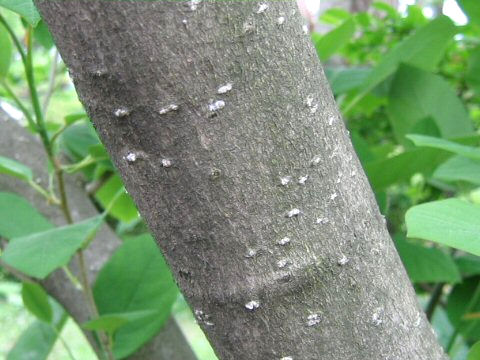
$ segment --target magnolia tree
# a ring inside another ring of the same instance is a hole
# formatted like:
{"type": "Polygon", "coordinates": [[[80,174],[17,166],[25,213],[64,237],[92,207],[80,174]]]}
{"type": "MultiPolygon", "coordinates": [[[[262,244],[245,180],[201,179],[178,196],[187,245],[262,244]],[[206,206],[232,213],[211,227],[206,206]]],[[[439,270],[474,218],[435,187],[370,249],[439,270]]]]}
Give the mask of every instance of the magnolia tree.
{"type": "MultiPolygon", "coordinates": [[[[25,48],[9,21],[1,16],[0,41],[6,50],[0,55],[0,78],[4,90],[25,116],[31,131],[39,135],[39,143],[10,123],[7,131],[22,139],[22,157],[11,140],[3,142],[0,172],[23,180],[23,185],[1,176],[0,212],[13,214],[14,221],[0,221],[3,252],[0,260],[3,267],[24,281],[22,293],[25,305],[43,324],[24,334],[10,354],[34,351],[45,358],[67,316],[57,304],[50,305],[44,290],[54,297],[81,326],[99,357],[122,358],[190,359],[194,357],[173,320],[167,320],[179,294],[166,263],[218,356],[223,359],[308,359],[331,358],[362,359],[441,359],[445,357],[417,301],[356,155],[317,56],[325,62],[342,48],[352,65],[365,59],[378,65],[372,68],[328,69],[328,74],[342,109],[348,114],[352,135],[384,214],[386,187],[416,173],[426,174],[447,158],[445,151],[476,157],[476,149],[424,134],[447,137],[462,136],[465,143],[474,139],[472,122],[451,88],[432,74],[458,29],[445,16],[428,21],[413,10],[405,19],[387,4],[373,4],[386,17],[335,10],[322,15],[337,27],[325,35],[312,34],[316,52],[308,36],[316,22],[319,2],[187,1],[127,2],[81,1],[37,1],[44,24],[32,4],[4,2],[0,4],[21,14],[25,21],[25,48]],[[55,83],[54,74],[42,103],[35,80],[32,39],[49,48],[47,23],[88,113],[70,114],[61,122],[48,120],[47,108],[55,83]],[[382,132],[386,106],[390,124],[388,142],[394,137],[403,148],[392,145],[391,152],[361,143],[355,119],[361,118],[365,128],[370,117],[382,132]],[[12,44],[21,56],[33,110],[10,87],[7,73],[12,44]],[[149,235],[127,236],[144,232],[130,193],[165,256],[166,262],[149,235]],[[44,337],[43,356],[25,340],[33,333],[44,337]],[[81,171],[88,182],[85,193],[68,174],[81,171]],[[359,28],[369,42],[364,51],[354,45],[359,28]],[[376,43],[379,33],[390,37],[387,45],[376,43]],[[420,97],[406,101],[423,90],[439,96],[420,97]],[[88,196],[93,196],[101,215],[89,205],[88,196]],[[101,223],[118,224],[115,233],[101,223]],[[42,158],[37,149],[42,145],[46,151],[42,158]],[[89,117],[106,148],[100,143],[89,117]],[[49,162],[48,171],[38,164],[49,162]],[[126,222],[139,222],[134,229],[126,222]]],[[[455,199],[414,207],[406,216],[411,237],[442,242],[475,253],[475,248],[463,239],[475,236],[476,206],[455,199]],[[454,225],[461,218],[464,229],[454,225]]],[[[452,257],[441,250],[405,242],[403,218],[399,225],[390,218],[389,226],[413,282],[438,282],[435,287],[423,286],[431,295],[426,309],[429,319],[442,304],[447,284],[462,279],[452,257]]],[[[472,287],[472,301],[457,313],[458,323],[445,347],[450,351],[460,335],[474,334],[461,315],[472,317],[477,294],[472,287]]],[[[445,186],[434,178],[431,186],[445,186]]]]}

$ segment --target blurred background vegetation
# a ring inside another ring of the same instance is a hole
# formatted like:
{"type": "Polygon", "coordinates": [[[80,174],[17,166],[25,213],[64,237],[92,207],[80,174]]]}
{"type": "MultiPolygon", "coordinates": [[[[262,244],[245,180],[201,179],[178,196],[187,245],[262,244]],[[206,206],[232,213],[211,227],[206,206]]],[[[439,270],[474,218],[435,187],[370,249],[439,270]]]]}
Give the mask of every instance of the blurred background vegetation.
{"type": "MultiPolygon", "coordinates": [[[[480,3],[476,0],[405,0],[381,2],[339,0],[322,2],[320,10],[314,7],[309,14],[311,35],[357,152],[374,190],[378,204],[423,306],[442,344],[453,360],[480,360],[480,163],[480,3]]],[[[62,170],[66,176],[81,172],[85,188],[100,211],[106,210],[104,220],[125,243],[118,251],[150,239],[146,227],[109,159],[78,99],[66,68],[60,58],[46,27],[31,8],[31,1],[0,0],[0,13],[4,22],[0,25],[0,106],[4,112],[34,133],[46,132],[53,155],[62,154],[62,170]],[[18,46],[33,60],[25,63],[18,46]],[[34,84],[27,77],[30,68],[34,84]],[[12,42],[12,32],[19,43],[12,42]],[[32,84],[37,93],[32,97],[32,84]],[[40,104],[35,108],[35,95],[40,104]]],[[[38,305],[46,295],[38,289],[30,289],[9,270],[3,267],[0,271],[0,359],[70,359],[66,346],[54,335],[50,349],[44,355],[24,356],[36,343],[25,341],[27,332],[40,323],[51,323],[57,304],[38,305]]],[[[161,310],[168,317],[171,311],[199,359],[208,360],[216,358],[175,286],[162,284],[156,291],[168,291],[171,299],[161,310]]],[[[156,309],[154,303],[119,314],[120,325],[104,319],[102,324],[90,325],[93,330],[107,332],[112,338],[113,351],[117,357],[123,357],[145,342],[145,334],[130,335],[127,324],[141,321],[139,311],[156,309]],[[114,338],[127,335],[137,341],[130,349],[119,350],[114,338]]],[[[27,259],[15,259],[11,254],[7,222],[38,215],[32,206],[27,214],[12,214],[12,201],[22,201],[0,192],[0,216],[9,219],[0,223],[4,263],[14,267],[30,266],[27,259]]],[[[75,359],[96,359],[77,324],[69,319],[57,328],[75,359]]],[[[102,316],[115,312],[106,304],[102,279],[116,276],[114,264],[123,266],[119,254],[102,269],[93,291],[102,316]]],[[[0,154],[0,172],[36,186],[28,168],[0,154]]],[[[40,189],[53,202],[55,196],[50,188],[40,189]]],[[[49,170],[53,178],[54,164],[50,163],[49,170]]]]}

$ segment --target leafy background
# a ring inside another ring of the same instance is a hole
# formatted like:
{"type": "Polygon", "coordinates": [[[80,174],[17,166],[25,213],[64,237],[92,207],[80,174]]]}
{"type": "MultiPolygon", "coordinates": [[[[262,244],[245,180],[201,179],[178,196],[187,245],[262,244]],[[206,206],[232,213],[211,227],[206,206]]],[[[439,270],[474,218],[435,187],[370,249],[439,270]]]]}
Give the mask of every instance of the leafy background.
{"type": "MultiPolygon", "coordinates": [[[[439,13],[426,17],[442,3],[433,0],[425,6],[411,5],[402,12],[382,2],[373,3],[369,12],[352,13],[341,9],[329,9],[321,14],[316,25],[330,30],[311,34],[358,155],[373,187],[380,209],[419,298],[442,344],[452,359],[480,359],[480,54],[480,7],[477,0],[456,0],[467,19],[462,25],[439,13]]],[[[0,106],[32,131],[46,136],[53,155],[66,154],[69,160],[61,169],[65,174],[81,173],[87,186],[97,184],[91,196],[102,213],[98,217],[56,228],[19,194],[0,192],[0,235],[3,240],[0,259],[6,264],[35,278],[43,278],[55,269],[65,267],[70,258],[87,247],[99,225],[105,221],[123,240],[123,244],[102,269],[92,291],[100,316],[80,326],[111,335],[114,357],[122,358],[133,352],[157,332],[172,313],[177,319],[199,359],[216,359],[173,282],[171,275],[89,121],[77,99],[64,64],[60,60],[50,36],[30,0],[0,0],[0,13],[8,27],[0,25],[0,106]],[[34,100],[29,94],[28,71],[34,76],[37,98],[48,98],[45,116],[36,112],[34,100]],[[31,63],[19,61],[19,50],[7,28],[13,32],[33,59],[31,63]],[[39,258],[38,253],[55,255],[39,258]]],[[[95,358],[79,329],[64,310],[35,283],[19,281],[4,268],[0,273],[0,328],[10,330],[0,332],[0,356],[18,360],[28,351],[34,351],[35,359],[69,359],[68,351],[81,360],[95,358]]],[[[38,185],[30,168],[0,154],[0,173],[27,183],[53,203],[61,201],[55,193],[38,185]]]]}

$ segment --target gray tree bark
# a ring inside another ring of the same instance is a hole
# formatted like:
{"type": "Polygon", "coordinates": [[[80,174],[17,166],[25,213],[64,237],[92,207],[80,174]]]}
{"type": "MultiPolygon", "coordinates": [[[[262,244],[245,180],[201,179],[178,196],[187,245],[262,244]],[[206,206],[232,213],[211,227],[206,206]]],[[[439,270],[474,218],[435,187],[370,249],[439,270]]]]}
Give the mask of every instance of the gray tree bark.
{"type": "MultiPolygon", "coordinates": [[[[4,113],[0,111],[0,155],[15,159],[29,166],[42,184],[48,184],[47,159],[40,142],[33,136],[13,121],[9,120],[4,113]]],[[[128,358],[132,359],[148,359],[147,353],[152,359],[167,360],[192,360],[196,359],[189,345],[175,321],[172,317],[162,329],[157,336],[128,358]]],[[[62,270],[57,270],[41,283],[47,292],[61,304],[77,323],[81,324],[89,320],[89,311],[81,292],[72,285],[62,270]]],[[[104,224],[100,230],[85,254],[89,279],[93,283],[99,271],[121,242],[110,228],[104,224]]],[[[10,176],[0,175],[0,191],[4,191],[16,193],[26,198],[37,209],[53,223],[57,225],[64,225],[65,221],[62,211],[57,207],[46,203],[45,199],[28,185],[10,176]]],[[[77,221],[98,215],[97,211],[91,202],[83,188],[81,180],[78,176],[66,176],[66,187],[74,219],[77,221]]],[[[89,331],[84,331],[87,339],[96,353],[100,351],[95,340],[89,331]]],[[[76,270],[76,263],[74,259],[70,265],[76,270]]]]}
{"type": "Polygon", "coordinates": [[[442,359],[446,358],[420,308],[358,160],[310,40],[302,31],[302,21],[293,1],[166,1],[144,2],[66,1],[36,0],[40,10],[73,77],[77,91],[131,193],[172,268],[178,282],[220,359],[358,359],[442,359]]]}

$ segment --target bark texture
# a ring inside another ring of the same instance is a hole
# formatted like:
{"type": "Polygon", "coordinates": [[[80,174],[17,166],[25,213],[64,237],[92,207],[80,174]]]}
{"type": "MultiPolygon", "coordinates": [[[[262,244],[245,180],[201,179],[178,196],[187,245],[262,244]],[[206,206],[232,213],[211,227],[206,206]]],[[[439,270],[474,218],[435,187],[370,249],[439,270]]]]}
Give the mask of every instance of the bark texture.
{"type": "Polygon", "coordinates": [[[164,1],[144,2],[68,1],[36,0],[39,7],[72,74],[77,91],[131,193],[172,268],[178,282],[220,359],[275,359],[290,358],[298,360],[339,359],[445,359],[443,353],[420,307],[380,214],[366,178],[359,163],[310,40],[302,31],[302,21],[293,1],[164,1]],[[233,89],[219,95],[219,88],[230,83],[233,89]]]}
{"type": "MultiPolygon", "coordinates": [[[[15,159],[29,166],[43,186],[48,183],[48,175],[46,171],[47,158],[40,142],[23,128],[9,119],[4,113],[0,111],[0,155],[15,159]]],[[[146,359],[148,353],[153,359],[168,360],[192,360],[196,359],[174,319],[172,317],[162,329],[159,334],[135,353],[128,359],[146,359]]],[[[62,271],[58,270],[42,282],[43,287],[64,307],[76,322],[80,324],[89,320],[89,311],[81,292],[75,288],[62,271]]],[[[88,271],[89,278],[92,283],[103,265],[122,242],[108,226],[104,225],[100,230],[85,253],[86,262],[89,266],[88,271]]],[[[46,203],[45,199],[25,183],[6,175],[0,175],[0,191],[13,192],[24,197],[49,220],[56,225],[64,225],[65,221],[62,211],[57,207],[46,203]]],[[[77,221],[98,215],[98,213],[85,192],[81,180],[78,176],[66,176],[66,187],[74,219],[77,221]]],[[[88,341],[97,354],[99,350],[95,341],[90,332],[84,331],[88,341]]],[[[76,268],[74,260],[70,267],[76,268]]]]}

